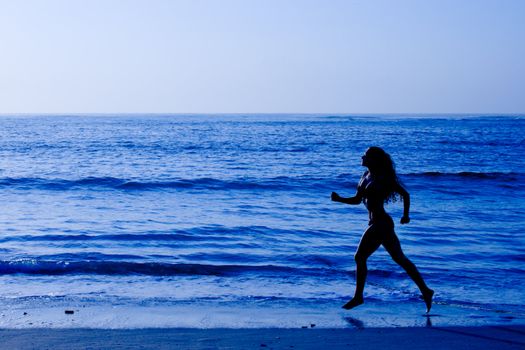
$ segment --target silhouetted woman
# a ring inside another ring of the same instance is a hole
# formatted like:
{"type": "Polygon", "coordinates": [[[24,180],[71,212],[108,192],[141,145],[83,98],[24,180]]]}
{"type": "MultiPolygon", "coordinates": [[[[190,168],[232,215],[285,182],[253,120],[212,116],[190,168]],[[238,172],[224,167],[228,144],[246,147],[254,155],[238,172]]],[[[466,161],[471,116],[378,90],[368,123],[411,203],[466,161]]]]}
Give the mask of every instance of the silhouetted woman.
{"type": "Polygon", "coordinates": [[[382,244],[394,261],[402,267],[419,287],[427,307],[427,314],[430,310],[434,291],[428,288],[416,267],[404,254],[401,248],[400,243],[394,231],[394,224],[392,218],[385,212],[384,203],[396,200],[398,195],[402,198],[404,205],[404,212],[400,222],[405,224],[410,222],[409,213],[410,201],[409,194],[399,182],[395,171],[393,162],[388,154],[382,149],[378,147],[370,147],[362,157],[362,165],[368,168],[363,175],[359,183],[354,197],[345,198],[341,197],[336,193],[332,192],[331,199],[338,202],[356,205],[363,201],[369,212],[369,226],[362,237],[355,255],[356,267],[356,288],[354,297],[342,307],[346,309],[351,309],[363,303],[363,294],[367,273],[367,258],[382,244]]]}

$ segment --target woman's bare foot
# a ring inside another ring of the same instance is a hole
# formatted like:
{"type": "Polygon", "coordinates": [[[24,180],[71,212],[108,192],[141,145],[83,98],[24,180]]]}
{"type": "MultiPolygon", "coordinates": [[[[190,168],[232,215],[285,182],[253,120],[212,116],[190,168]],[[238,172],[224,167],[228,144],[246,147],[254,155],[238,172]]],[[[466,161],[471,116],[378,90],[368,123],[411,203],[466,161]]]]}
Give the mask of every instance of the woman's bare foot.
{"type": "Polygon", "coordinates": [[[363,298],[364,297],[360,297],[354,296],[354,298],[341,307],[348,310],[349,310],[354,308],[364,303],[363,298]]]}
{"type": "Polygon", "coordinates": [[[429,289],[424,293],[423,294],[423,300],[424,300],[427,307],[427,309],[426,313],[429,313],[432,305],[432,300],[434,293],[435,292],[431,289],[429,289]]]}

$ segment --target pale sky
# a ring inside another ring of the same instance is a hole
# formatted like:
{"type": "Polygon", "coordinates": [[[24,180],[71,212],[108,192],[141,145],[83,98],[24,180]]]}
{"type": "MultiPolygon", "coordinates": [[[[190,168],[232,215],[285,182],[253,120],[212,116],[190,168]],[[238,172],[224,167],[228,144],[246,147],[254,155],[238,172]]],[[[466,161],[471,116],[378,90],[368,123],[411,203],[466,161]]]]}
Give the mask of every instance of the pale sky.
{"type": "Polygon", "coordinates": [[[525,0],[419,0],[352,1],[324,0],[63,0],[0,0],[0,113],[390,113],[525,113],[525,0]]]}

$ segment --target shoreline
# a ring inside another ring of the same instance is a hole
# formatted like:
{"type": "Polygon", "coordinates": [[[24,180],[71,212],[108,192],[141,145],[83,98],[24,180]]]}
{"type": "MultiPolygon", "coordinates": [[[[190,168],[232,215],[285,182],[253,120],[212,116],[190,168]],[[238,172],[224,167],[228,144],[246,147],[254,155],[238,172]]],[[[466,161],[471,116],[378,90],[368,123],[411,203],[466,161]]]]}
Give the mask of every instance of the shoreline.
{"type": "Polygon", "coordinates": [[[171,349],[175,348],[192,349],[287,349],[345,349],[349,348],[370,349],[384,348],[393,349],[476,349],[484,350],[488,348],[509,349],[525,349],[525,325],[513,326],[451,327],[411,327],[389,328],[339,329],[289,329],[275,328],[229,329],[220,328],[206,329],[178,328],[112,329],[57,329],[43,328],[21,329],[0,329],[0,340],[4,348],[19,349],[52,348],[57,349],[171,349]]]}
{"type": "Polygon", "coordinates": [[[430,314],[425,314],[423,302],[412,302],[370,301],[358,308],[348,311],[341,308],[342,302],[331,301],[319,302],[288,303],[281,300],[255,300],[240,302],[212,302],[203,300],[198,302],[145,302],[141,305],[125,300],[107,300],[102,303],[98,300],[56,299],[29,298],[22,303],[0,302],[2,309],[0,320],[0,329],[119,329],[300,329],[305,328],[324,329],[356,329],[418,327],[476,327],[499,326],[503,327],[525,325],[525,314],[522,309],[514,310],[493,307],[489,309],[470,305],[454,305],[441,302],[435,304],[430,314]]]}

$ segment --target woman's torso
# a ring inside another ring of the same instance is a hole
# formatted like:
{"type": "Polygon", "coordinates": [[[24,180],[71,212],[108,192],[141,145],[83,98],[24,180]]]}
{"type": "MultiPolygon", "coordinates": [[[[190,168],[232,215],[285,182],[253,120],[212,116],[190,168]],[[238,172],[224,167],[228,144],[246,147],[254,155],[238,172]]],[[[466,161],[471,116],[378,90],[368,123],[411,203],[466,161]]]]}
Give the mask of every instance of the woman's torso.
{"type": "Polygon", "coordinates": [[[362,177],[358,185],[358,191],[363,195],[363,202],[369,212],[369,216],[370,224],[382,218],[387,219],[387,221],[391,221],[390,216],[386,212],[384,208],[384,202],[387,195],[380,178],[372,175],[368,170],[362,177]]]}

